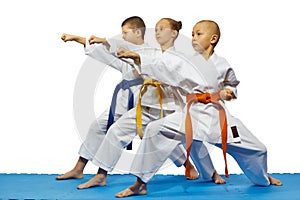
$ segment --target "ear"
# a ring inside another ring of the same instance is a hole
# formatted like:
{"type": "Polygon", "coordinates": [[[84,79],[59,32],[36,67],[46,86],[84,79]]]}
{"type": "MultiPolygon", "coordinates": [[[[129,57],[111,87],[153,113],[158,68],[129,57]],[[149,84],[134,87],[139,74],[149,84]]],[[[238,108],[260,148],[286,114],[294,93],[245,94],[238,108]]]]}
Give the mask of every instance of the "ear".
{"type": "Polygon", "coordinates": [[[219,37],[217,34],[213,34],[211,37],[210,43],[212,44],[216,44],[219,38],[219,37]]]}
{"type": "Polygon", "coordinates": [[[141,30],[137,28],[136,31],[136,33],[137,37],[141,37],[142,35],[142,31],[141,30]]]}
{"type": "Polygon", "coordinates": [[[178,31],[174,30],[173,29],[171,33],[173,34],[171,34],[173,38],[176,38],[178,35],[178,31]]]}

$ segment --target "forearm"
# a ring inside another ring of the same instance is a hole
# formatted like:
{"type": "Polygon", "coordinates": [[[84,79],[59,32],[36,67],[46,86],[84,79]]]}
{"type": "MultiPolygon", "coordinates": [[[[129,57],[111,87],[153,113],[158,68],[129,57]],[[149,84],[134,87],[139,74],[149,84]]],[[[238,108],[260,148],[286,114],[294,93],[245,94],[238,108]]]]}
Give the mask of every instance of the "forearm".
{"type": "Polygon", "coordinates": [[[73,41],[74,41],[83,45],[85,45],[86,41],[86,38],[84,37],[73,35],[73,41]]]}
{"type": "Polygon", "coordinates": [[[140,67],[141,66],[141,62],[140,55],[138,53],[131,51],[130,51],[126,49],[121,47],[118,51],[117,53],[119,58],[128,58],[133,60],[135,62],[133,63],[140,67]]]}
{"type": "Polygon", "coordinates": [[[110,49],[110,45],[106,39],[107,38],[102,38],[92,35],[89,39],[89,43],[92,44],[98,43],[102,43],[107,49],[108,50],[110,49]]]}
{"type": "Polygon", "coordinates": [[[61,37],[61,39],[65,42],[70,41],[74,41],[81,44],[85,46],[86,40],[86,38],[84,37],[79,36],[75,35],[67,34],[63,34],[61,37]]]}
{"type": "Polygon", "coordinates": [[[107,41],[106,39],[103,43],[103,44],[107,49],[108,51],[110,49],[110,45],[107,41]]]}

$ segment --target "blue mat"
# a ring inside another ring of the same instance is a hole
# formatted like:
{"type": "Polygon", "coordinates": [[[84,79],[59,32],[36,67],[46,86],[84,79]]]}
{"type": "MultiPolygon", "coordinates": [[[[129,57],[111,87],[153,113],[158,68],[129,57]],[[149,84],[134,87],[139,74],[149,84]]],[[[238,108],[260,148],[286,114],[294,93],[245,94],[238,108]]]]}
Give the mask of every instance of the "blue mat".
{"type": "MultiPolygon", "coordinates": [[[[231,175],[226,180],[228,184],[222,185],[217,185],[211,182],[202,182],[198,180],[186,180],[184,176],[162,175],[156,175],[148,184],[148,194],[144,196],[137,196],[126,198],[127,199],[193,199],[217,200],[222,199],[241,199],[246,200],[251,199],[256,200],[260,199],[285,200],[300,200],[300,189],[299,185],[300,179],[300,174],[272,174],[273,177],[279,179],[283,182],[283,186],[279,187],[277,186],[261,187],[253,185],[244,175],[231,175]]],[[[135,177],[130,175],[108,175],[107,180],[107,186],[103,187],[97,187],[81,190],[76,189],[77,186],[93,177],[93,175],[87,175],[82,179],[76,179],[59,181],[55,180],[55,174],[0,174],[0,199],[82,199],[115,199],[114,194],[124,189],[135,182],[135,177]]]]}

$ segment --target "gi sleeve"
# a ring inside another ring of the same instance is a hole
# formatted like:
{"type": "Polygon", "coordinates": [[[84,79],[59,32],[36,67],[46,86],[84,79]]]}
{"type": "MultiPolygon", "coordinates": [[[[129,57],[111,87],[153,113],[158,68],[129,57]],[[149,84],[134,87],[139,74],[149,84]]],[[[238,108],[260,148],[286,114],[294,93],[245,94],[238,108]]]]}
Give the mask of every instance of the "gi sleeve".
{"type": "Polygon", "coordinates": [[[226,72],[224,80],[222,84],[224,89],[231,89],[229,90],[233,91],[235,98],[237,98],[237,85],[241,82],[239,81],[238,81],[234,72],[232,68],[229,68],[226,72]]]}
{"type": "Polygon", "coordinates": [[[107,49],[105,45],[101,44],[89,44],[88,40],[86,40],[85,50],[85,54],[107,65],[114,68],[119,71],[121,72],[127,67],[128,63],[120,59],[115,56],[108,50],[107,49]]]}
{"type": "Polygon", "coordinates": [[[140,55],[141,59],[141,70],[142,74],[145,74],[152,78],[162,82],[171,86],[177,87],[181,88],[188,93],[192,93],[194,89],[198,87],[200,81],[204,81],[202,75],[196,67],[183,56],[172,53],[166,52],[162,54],[156,54],[156,56],[150,55],[140,55]]]}

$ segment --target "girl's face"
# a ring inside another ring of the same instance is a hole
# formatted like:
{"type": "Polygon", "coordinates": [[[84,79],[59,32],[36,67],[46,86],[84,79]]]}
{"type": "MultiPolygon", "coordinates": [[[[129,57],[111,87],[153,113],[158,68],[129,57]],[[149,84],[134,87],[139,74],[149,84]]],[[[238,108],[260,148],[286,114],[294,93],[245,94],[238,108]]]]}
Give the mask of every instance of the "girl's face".
{"type": "Polygon", "coordinates": [[[211,44],[211,42],[212,34],[208,31],[209,29],[207,28],[205,23],[199,23],[195,25],[192,32],[192,45],[195,50],[201,54],[206,51],[211,44]]]}
{"type": "Polygon", "coordinates": [[[162,46],[163,45],[171,41],[173,42],[174,40],[174,30],[172,30],[170,25],[168,21],[163,19],[163,20],[158,21],[155,27],[155,34],[157,42],[162,46]]]}

